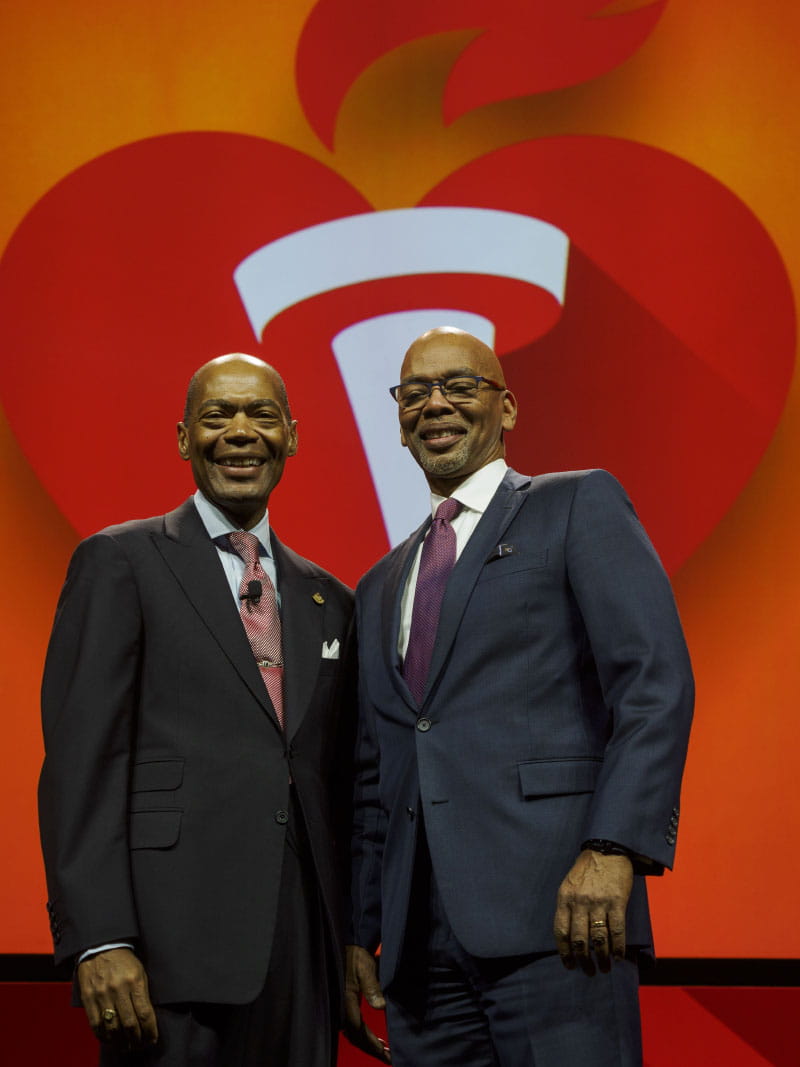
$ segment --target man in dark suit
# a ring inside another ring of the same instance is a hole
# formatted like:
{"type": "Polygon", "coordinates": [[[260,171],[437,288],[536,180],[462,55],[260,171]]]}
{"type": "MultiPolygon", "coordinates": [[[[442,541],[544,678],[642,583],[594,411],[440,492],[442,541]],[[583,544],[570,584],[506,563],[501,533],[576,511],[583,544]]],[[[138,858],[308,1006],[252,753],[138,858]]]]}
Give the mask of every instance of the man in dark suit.
{"type": "Polygon", "coordinates": [[[427,475],[434,516],[366,574],[357,588],[360,708],[352,882],[353,926],[347,966],[348,1033],[377,1058],[389,1059],[360,1019],[359,994],[386,1010],[394,1067],[596,1067],[641,1063],[637,956],[652,949],[644,873],[660,873],[674,858],[680,785],[693,703],[690,664],[667,577],[620,484],[603,470],[522,476],[504,465],[504,434],[514,428],[518,408],[495,355],[482,341],[451,327],[425,333],[409,349],[393,394],[398,403],[401,440],[427,475]],[[373,956],[381,943],[380,988],[373,956]]]}
{"type": "Polygon", "coordinates": [[[253,356],[224,355],[200,368],[190,383],[184,418],[178,425],[179,456],[192,465],[196,495],[165,516],[112,526],[77,546],[59,603],[43,680],[43,715],[46,755],[40,782],[40,820],[56,961],[76,960],[78,993],[101,1044],[101,1063],[228,1066],[271,1063],[301,1067],[329,1067],[335,1061],[341,987],[340,887],[334,843],[335,775],[347,772],[338,750],[345,723],[347,649],[353,594],[332,576],[283,546],[268,526],[267,503],[298,443],[283,382],[275,370],[253,356]]]}

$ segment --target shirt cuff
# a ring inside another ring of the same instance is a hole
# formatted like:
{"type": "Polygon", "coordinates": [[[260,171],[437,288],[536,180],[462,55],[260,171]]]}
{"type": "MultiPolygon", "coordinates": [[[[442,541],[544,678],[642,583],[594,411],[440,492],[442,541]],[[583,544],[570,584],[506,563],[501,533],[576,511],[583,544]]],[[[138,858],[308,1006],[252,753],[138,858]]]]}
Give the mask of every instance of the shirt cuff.
{"type": "Polygon", "coordinates": [[[133,944],[126,942],[111,942],[90,948],[81,953],[77,960],[77,964],[81,963],[85,960],[105,951],[118,948],[128,948],[133,952],[134,948],[133,944]]]}

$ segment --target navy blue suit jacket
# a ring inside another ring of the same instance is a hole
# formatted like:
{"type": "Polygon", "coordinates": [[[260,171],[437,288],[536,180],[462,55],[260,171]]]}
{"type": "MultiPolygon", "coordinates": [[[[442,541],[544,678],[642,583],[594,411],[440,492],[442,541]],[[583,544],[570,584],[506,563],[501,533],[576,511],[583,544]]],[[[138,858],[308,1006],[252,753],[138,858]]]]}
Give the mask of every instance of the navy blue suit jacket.
{"type": "MultiPolygon", "coordinates": [[[[426,694],[418,708],[401,675],[397,646],[401,595],[415,551],[430,520],[363,577],[356,594],[360,668],[360,714],[353,848],[353,941],[372,950],[382,941],[381,976],[387,984],[396,972],[410,906],[410,889],[419,817],[423,818],[434,873],[452,929],[467,951],[483,958],[554,950],[552,927],[558,887],[588,837],[613,840],[665,867],[673,864],[679,796],[693,703],[691,668],[669,581],[622,487],[609,473],[597,470],[526,477],[509,470],[454,568],[445,594],[426,694]]],[[[648,946],[651,938],[644,879],[637,876],[628,910],[628,943],[648,946]]]]}

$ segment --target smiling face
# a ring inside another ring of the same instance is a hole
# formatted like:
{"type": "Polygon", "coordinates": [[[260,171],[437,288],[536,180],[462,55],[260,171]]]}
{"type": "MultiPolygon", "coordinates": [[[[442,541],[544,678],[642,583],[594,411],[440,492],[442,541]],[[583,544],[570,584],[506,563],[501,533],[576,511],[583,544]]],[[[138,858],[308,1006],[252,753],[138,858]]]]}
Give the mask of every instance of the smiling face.
{"type": "Polygon", "coordinates": [[[229,355],[212,361],[199,370],[190,384],[184,420],[177,426],[179,454],[191,464],[195,483],[206,498],[243,529],[251,529],[264,515],[271,492],[280,480],[287,457],[295,455],[297,447],[296,421],[290,419],[281,380],[273,369],[258,359],[243,355],[229,355]]]}
{"type": "Polygon", "coordinates": [[[438,328],[422,335],[408,350],[401,369],[401,381],[435,381],[459,375],[481,375],[504,385],[499,391],[482,382],[474,399],[454,403],[444,397],[439,389],[434,389],[423,406],[407,412],[400,408],[401,443],[408,448],[425,473],[431,488],[441,495],[447,496],[472,473],[505,454],[502,432],[513,429],[516,419],[516,400],[505,387],[502,369],[494,351],[470,334],[453,328],[438,328]]]}

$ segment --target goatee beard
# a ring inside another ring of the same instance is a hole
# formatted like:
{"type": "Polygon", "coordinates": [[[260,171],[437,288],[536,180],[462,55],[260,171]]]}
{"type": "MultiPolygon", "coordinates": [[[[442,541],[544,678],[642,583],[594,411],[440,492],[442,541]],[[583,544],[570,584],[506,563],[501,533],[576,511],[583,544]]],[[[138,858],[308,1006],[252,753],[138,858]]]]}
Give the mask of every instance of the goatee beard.
{"type": "Polygon", "coordinates": [[[418,448],[414,453],[416,459],[423,471],[427,474],[439,477],[458,473],[465,463],[468,455],[468,449],[466,439],[452,451],[446,454],[437,456],[429,453],[422,447],[418,448]]]}

